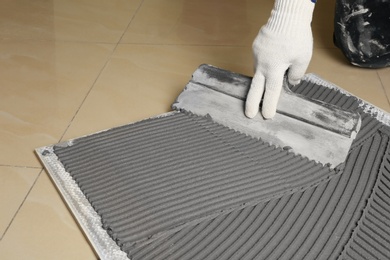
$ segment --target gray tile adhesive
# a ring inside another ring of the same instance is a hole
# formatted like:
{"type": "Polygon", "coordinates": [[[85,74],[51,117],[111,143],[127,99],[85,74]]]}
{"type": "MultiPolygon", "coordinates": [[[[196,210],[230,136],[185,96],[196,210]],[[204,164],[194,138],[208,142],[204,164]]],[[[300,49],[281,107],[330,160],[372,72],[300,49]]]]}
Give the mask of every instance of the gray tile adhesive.
{"type": "Polygon", "coordinates": [[[218,124],[209,117],[203,117],[183,112],[174,112],[76,139],[53,146],[37,149],[38,153],[62,194],[102,259],[326,259],[390,259],[390,130],[387,117],[383,112],[347,93],[334,87],[314,75],[309,75],[304,82],[291,90],[298,93],[359,112],[362,118],[362,127],[351,147],[347,160],[334,171],[329,168],[218,124]]]}

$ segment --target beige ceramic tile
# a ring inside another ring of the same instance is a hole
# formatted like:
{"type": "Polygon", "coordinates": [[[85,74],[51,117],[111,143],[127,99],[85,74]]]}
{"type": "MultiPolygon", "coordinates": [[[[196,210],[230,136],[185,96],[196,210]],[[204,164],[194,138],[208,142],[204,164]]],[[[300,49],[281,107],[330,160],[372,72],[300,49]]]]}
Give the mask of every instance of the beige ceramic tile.
{"type": "Polygon", "coordinates": [[[318,75],[325,80],[335,84],[353,94],[357,97],[362,99],[389,112],[390,112],[390,106],[384,89],[379,78],[376,70],[360,68],[349,64],[347,61],[338,49],[315,49],[308,71],[308,72],[317,74],[318,75]]]}
{"type": "Polygon", "coordinates": [[[0,259],[97,259],[95,254],[75,221],[54,187],[46,172],[42,172],[39,177],[35,185],[0,243],[0,259]]]}
{"type": "Polygon", "coordinates": [[[35,148],[58,142],[66,128],[102,69],[113,49],[114,45],[51,43],[28,43],[0,44],[0,136],[1,149],[0,154],[0,165],[11,165],[41,167],[33,152],[35,148]]]}
{"type": "Polygon", "coordinates": [[[0,241],[3,236],[7,228],[11,222],[28,193],[37,177],[41,169],[22,168],[7,167],[0,167],[0,209],[1,207],[0,216],[0,241]]]}
{"type": "Polygon", "coordinates": [[[200,0],[196,1],[188,0],[167,1],[161,0],[145,0],[136,16],[126,32],[122,41],[124,43],[172,44],[209,45],[221,45],[250,46],[257,33],[260,28],[268,19],[274,0],[252,0],[248,1],[236,0],[227,1],[223,0],[200,0]]]}
{"type": "MultiPolygon", "coordinates": [[[[253,40],[261,26],[266,23],[275,0],[240,1],[242,0],[228,1],[219,0],[211,2],[206,0],[197,1],[183,0],[172,2],[160,0],[145,0],[140,10],[126,32],[122,42],[127,43],[172,44],[224,45],[250,46],[253,40]]],[[[312,23],[315,47],[327,47],[334,48],[333,41],[333,25],[335,0],[328,1],[319,1],[316,5],[312,23]]]]}
{"type": "Polygon", "coordinates": [[[23,0],[19,1],[9,0],[2,1],[0,12],[0,40],[51,40],[82,41],[112,43],[116,43],[120,38],[127,27],[142,0],[134,0],[130,1],[122,0],[113,0],[109,1],[99,0],[63,0],[33,1],[23,0]]]}
{"type": "Polygon", "coordinates": [[[246,74],[252,74],[252,56],[250,48],[228,47],[200,47],[178,46],[164,46],[120,45],[106,68],[98,80],[65,136],[65,140],[112,127],[125,124],[170,111],[171,105],[187,83],[198,66],[203,63],[209,63],[219,67],[246,74]]]}

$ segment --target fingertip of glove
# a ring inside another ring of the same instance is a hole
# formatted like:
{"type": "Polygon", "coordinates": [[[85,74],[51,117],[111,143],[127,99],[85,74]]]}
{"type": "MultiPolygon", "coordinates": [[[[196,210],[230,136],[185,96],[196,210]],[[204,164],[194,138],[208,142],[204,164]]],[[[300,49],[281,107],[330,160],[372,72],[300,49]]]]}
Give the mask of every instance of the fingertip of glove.
{"type": "Polygon", "coordinates": [[[288,80],[290,84],[294,86],[297,85],[301,82],[301,79],[290,79],[288,80]]]}
{"type": "Polygon", "coordinates": [[[276,111],[275,110],[267,109],[263,109],[262,111],[262,115],[265,119],[269,120],[274,119],[272,118],[276,115],[276,111]]]}
{"type": "Polygon", "coordinates": [[[250,107],[247,106],[245,110],[245,113],[246,117],[250,118],[251,119],[255,117],[258,112],[258,109],[254,109],[250,107]]]}

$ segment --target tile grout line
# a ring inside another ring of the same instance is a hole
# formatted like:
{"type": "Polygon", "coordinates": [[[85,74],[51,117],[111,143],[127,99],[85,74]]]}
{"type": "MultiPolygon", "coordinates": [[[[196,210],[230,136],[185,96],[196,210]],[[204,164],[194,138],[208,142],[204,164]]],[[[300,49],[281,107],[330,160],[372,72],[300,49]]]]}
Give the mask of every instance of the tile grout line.
{"type": "Polygon", "coordinates": [[[376,69],[376,73],[381,84],[381,86],[383,90],[386,95],[386,98],[389,106],[390,106],[390,102],[389,93],[387,93],[387,92],[381,77],[379,74],[378,69],[376,69]]]}
{"type": "MultiPolygon", "coordinates": [[[[194,46],[217,47],[251,47],[251,44],[214,44],[180,43],[163,43],[141,42],[127,42],[121,43],[125,33],[129,27],[131,22],[131,20],[124,32],[120,37],[119,41],[115,42],[108,42],[110,41],[104,42],[81,41],[73,40],[46,40],[28,39],[24,39],[16,41],[9,42],[7,43],[12,43],[16,42],[25,44],[38,43],[64,43],[89,44],[93,43],[96,44],[113,44],[120,45],[118,44],[129,45],[148,45],[177,46],[194,46]]],[[[314,47],[314,49],[335,49],[332,47],[314,47]]],[[[1,40],[0,44],[2,44],[1,40]]]]}
{"type": "Polygon", "coordinates": [[[32,166],[18,165],[14,165],[0,164],[0,167],[18,168],[29,169],[42,169],[42,167],[32,166]]]}
{"type": "Polygon", "coordinates": [[[141,2],[131,18],[128,24],[122,34],[120,38],[117,43],[116,47],[114,49],[115,51],[117,47],[120,43],[121,45],[121,42],[125,34],[128,30],[131,24],[138,13],[143,5],[145,0],[141,0],[143,1],[141,2]]]}
{"type": "Polygon", "coordinates": [[[111,59],[112,55],[115,50],[115,47],[108,56],[102,67],[98,73],[95,79],[88,90],[80,104],[73,116],[66,127],[58,142],[61,142],[63,139],[68,130],[72,124],[74,120],[78,114],[81,108],[85,102],[89,95],[93,89],[97,81],[100,77],[102,72],[104,71],[108,64],[111,59]]]}
{"type": "Polygon", "coordinates": [[[156,46],[173,46],[192,47],[222,47],[243,48],[248,48],[251,46],[249,45],[230,45],[206,44],[186,44],[168,43],[119,43],[122,45],[137,45],[156,46]]]}
{"type": "MultiPolygon", "coordinates": [[[[112,57],[126,32],[134,18],[140,9],[144,2],[143,0],[134,13],[127,26],[124,30],[121,36],[115,46],[111,52],[108,56],[104,64],[96,77],[77,110],[73,116],[65,130],[61,136],[59,142],[62,140],[75,118],[79,112],[85,101],[94,87],[101,74],[107,66],[112,57]]],[[[43,168],[38,167],[18,166],[4,165],[0,165],[0,167],[16,167],[23,168],[40,169],[40,171],[36,178],[34,182],[31,186],[23,200],[20,204],[17,210],[11,220],[2,234],[0,234],[0,243],[6,235],[9,229],[20,210],[24,204],[39,178],[44,170],[43,168]]]]}
{"type": "MultiPolygon", "coordinates": [[[[32,39],[33,40],[24,39],[26,40],[17,41],[20,43],[31,44],[31,42],[36,43],[68,43],[85,44],[87,45],[92,43],[94,44],[113,45],[115,44],[115,46],[120,45],[136,45],[159,46],[177,46],[200,47],[251,47],[251,45],[249,44],[207,44],[185,43],[162,43],[140,42],[127,42],[121,43],[122,37],[123,39],[124,34],[121,35],[119,41],[115,43],[115,42],[94,42],[86,41],[64,40],[38,40],[32,39]],[[27,42],[22,42],[22,41],[26,41],[27,42]]],[[[316,49],[334,49],[331,47],[313,47],[316,49]]],[[[127,28],[124,30],[127,30],[128,26],[127,28]]]]}
{"type": "Polygon", "coordinates": [[[36,183],[44,170],[43,168],[39,168],[41,169],[35,180],[31,186],[23,200],[20,204],[17,210],[13,216],[9,223],[2,234],[1,233],[0,239],[0,243],[2,240],[6,235],[14,220],[18,214],[20,210],[24,204],[32,190],[35,186],[36,183]]]}
{"type": "Polygon", "coordinates": [[[63,141],[63,139],[68,130],[72,124],[74,120],[78,114],[81,108],[96,84],[102,73],[105,69],[109,63],[122,39],[124,35],[128,29],[134,18],[138,13],[140,9],[144,2],[144,0],[143,0],[138,7],[132,16],[128,24],[124,30],[121,36],[117,42],[115,46],[111,52],[108,56],[105,62],[100,71],[99,71],[97,76],[91,85],[80,105],[70,121],[68,125],[65,129],[59,140],[59,142],[63,141]]]}
{"type": "Polygon", "coordinates": [[[16,217],[27,198],[33,188],[39,177],[44,170],[42,167],[23,166],[17,165],[6,165],[0,164],[0,167],[18,168],[29,169],[35,169],[40,170],[36,178],[25,196],[23,200],[20,204],[17,210],[9,222],[7,226],[2,234],[0,234],[0,243],[2,240],[5,236],[8,230],[12,224],[15,218],[16,217]]]}

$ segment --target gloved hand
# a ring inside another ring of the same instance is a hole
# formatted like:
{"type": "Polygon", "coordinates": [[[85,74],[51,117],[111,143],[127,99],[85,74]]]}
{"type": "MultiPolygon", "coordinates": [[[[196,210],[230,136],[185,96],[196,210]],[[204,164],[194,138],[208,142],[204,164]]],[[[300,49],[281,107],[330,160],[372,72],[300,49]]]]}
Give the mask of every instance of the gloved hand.
{"type": "Polygon", "coordinates": [[[314,6],[314,0],[275,0],[275,4],[268,22],[261,29],[253,44],[253,50],[255,62],[255,73],[247,96],[246,103],[245,113],[247,117],[252,118],[259,112],[259,104],[263,97],[262,110],[262,114],[264,118],[271,118],[275,116],[278,100],[281,92],[284,76],[288,69],[288,79],[291,84],[298,84],[304,75],[311,59],[313,47],[313,40],[311,28],[311,23],[314,6]]]}

